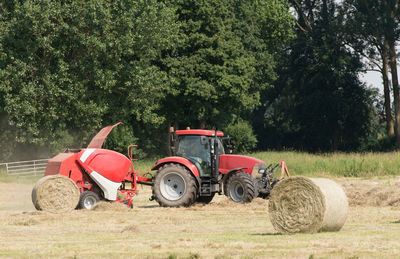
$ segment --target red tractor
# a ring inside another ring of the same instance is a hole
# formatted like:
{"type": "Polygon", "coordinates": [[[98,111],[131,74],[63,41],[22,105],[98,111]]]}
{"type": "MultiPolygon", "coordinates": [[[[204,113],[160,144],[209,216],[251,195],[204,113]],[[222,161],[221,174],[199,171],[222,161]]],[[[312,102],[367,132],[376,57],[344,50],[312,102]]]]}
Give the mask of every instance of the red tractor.
{"type": "MultiPolygon", "coordinates": [[[[250,202],[255,198],[259,196],[267,198],[272,188],[279,180],[274,177],[272,173],[278,165],[282,166],[282,178],[284,171],[289,175],[286,167],[283,161],[271,169],[271,164],[268,168],[264,161],[252,157],[228,154],[225,153],[223,142],[223,132],[219,131],[205,130],[178,130],[172,133],[173,138],[171,147],[171,151],[174,156],[161,159],[153,166],[152,170],[157,170],[153,178],[152,197],[162,206],[172,207],[185,206],[189,206],[196,202],[207,203],[211,202],[215,194],[224,194],[229,197],[232,201],[242,203],[250,202]]],[[[226,145],[230,150],[230,140],[228,136],[226,145]]]]}
{"type": "Polygon", "coordinates": [[[152,197],[162,206],[174,207],[189,206],[196,202],[209,203],[216,193],[226,195],[233,201],[242,203],[249,202],[257,196],[267,198],[274,184],[282,178],[285,171],[289,174],[283,161],[272,168],[259,159],[245,156],[226,154],[222,143],[223,135],[222,131],[200,130],[180,130],[171,133],[173,137],[171,148],[174,156],[161,159],[157,161],[151,170],[157,170],[154,175],[147,173],[140,173],[133,168],[132,145],[128,147],[128,155],[129,159],[120,153],[102,148],[104,141],[113,128],[121,123],[103,128],[92,140],[87,148],[77,149],[68,149],[49,160],[44,176],[55,175],[62,175],[72,180],[80,190],[80,198],[77,208],[91,209],[99,200],[104,200],[122,202],[132,207],[132,198],[137,194],[137,183],[152,185],[152,197]],[[281,178],[277,179],[273,176],[272,172],[278,165],[282,166],[281,178]]]}

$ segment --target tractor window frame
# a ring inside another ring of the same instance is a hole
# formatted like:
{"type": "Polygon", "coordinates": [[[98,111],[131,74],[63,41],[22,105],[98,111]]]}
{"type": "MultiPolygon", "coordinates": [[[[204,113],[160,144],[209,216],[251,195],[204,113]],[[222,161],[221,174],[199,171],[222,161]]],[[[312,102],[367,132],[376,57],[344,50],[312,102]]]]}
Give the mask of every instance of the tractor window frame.
{"type": "Polygon", "coordinates": [[[201,135],[181,135],[183,136],[178,136],[177,143],[176,151],[176,155],[179,156],[185,157],[186,156],[192,157],[198,155],[200,155],[200,153],[192,153],[194,147],[193,144],[197,145],[200,147],[200,151],[207,151],[208,157],[210,153],[210,146],[208,140],[205,144],[201,144],[201,135]],[[207,147],[205,148],[202,147],[207,147]]]}

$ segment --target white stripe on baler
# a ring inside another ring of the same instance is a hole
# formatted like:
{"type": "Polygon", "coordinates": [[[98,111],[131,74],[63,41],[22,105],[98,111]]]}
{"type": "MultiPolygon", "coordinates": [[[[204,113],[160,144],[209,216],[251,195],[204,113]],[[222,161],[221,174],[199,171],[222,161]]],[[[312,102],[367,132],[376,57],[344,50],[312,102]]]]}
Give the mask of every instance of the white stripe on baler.
{"type": "Polygon", "coordinates": [[[121,186],[121,182],[114,182],[106,178],[95,171],[88,175],[92,178],[103,191],[104,195],[105,198],[112,201],[115,201],[117,197],[117,193],[120,186],[121,186]]]}
{"type": "Polygon", "coordinates": [[[89,148],[91,149],[87,149],[85,150],[80,158],[80,160],[83,164],[86,160],[95,150],[94,148],[93,148],[89,148]]]}

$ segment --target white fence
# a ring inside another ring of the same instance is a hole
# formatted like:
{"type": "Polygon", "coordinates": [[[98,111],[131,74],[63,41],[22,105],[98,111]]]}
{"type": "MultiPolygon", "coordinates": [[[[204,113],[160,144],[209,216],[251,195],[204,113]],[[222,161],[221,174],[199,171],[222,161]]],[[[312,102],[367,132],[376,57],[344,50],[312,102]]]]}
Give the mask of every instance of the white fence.
{"type": "Polygon", "coordinates": [[[0,168],[5,168],[7,175],[22,176],[35,175],[43,174],[45,171],[48,159],[41,159],[39,160],[22,161],[16,162],[4,163],[0,163],[0,168]]]}

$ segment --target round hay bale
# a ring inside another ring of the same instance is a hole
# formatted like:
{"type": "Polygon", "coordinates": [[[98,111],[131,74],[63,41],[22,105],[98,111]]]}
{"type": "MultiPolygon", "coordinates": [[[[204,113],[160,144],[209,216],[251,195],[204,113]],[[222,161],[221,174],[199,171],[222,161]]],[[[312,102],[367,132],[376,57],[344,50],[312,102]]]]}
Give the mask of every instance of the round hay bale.
{"type": "Polygon", "coordinates": [[[76,184],[72,180],[65,176],[59,175],[50,175],[42,178],[36,183],[32,191],[32,201],[36,209],[50,212],[55,213],[63,213],[71,211],[75,209],[79,201],[80,194],[79,189],[76,184]]]}
{"type": "Polygon", "coordinates": [[[281,181],[275,185],[270,195],[269,206],[269,215],[272,225],[278,232],[286,234],[297,233],[314,233],[322,231],[339,231],[344,224],[347,217],[348,203],[346,195],[341,186],[331,180],[323,178],[292,177],[281,181]]]}

